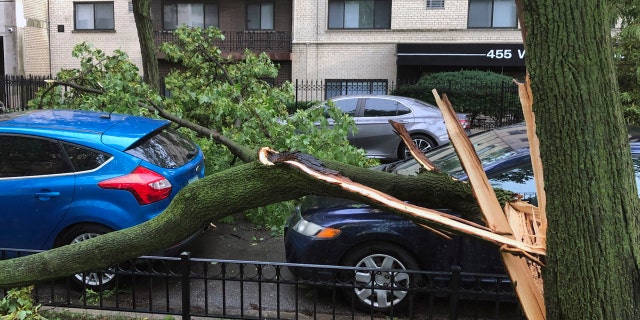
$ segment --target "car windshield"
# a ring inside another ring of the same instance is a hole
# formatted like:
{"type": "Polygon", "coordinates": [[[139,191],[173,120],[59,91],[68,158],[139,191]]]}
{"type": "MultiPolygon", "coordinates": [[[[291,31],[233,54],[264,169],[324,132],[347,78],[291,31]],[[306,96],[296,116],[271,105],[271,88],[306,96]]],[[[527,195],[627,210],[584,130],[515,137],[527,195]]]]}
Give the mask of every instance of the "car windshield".
{"type": "MultiPolygon", "coordinates": [[[[482,164],[485,169],[500,161],[514,156],[523,152],[528,152],[529,147],[525,127],[520,125],[488,131],[469,137],[471,142],[475,149],[482,164]]],[[[441,170],[448,173],[454,177],[459,179],[467,176],[452,145],[447,144],[428,153],[427,157],[441,170]]],[[[404,175],[416,175],[421,169],[421,165],[412,159],[393,167],[393,172],[404,175]]]]}

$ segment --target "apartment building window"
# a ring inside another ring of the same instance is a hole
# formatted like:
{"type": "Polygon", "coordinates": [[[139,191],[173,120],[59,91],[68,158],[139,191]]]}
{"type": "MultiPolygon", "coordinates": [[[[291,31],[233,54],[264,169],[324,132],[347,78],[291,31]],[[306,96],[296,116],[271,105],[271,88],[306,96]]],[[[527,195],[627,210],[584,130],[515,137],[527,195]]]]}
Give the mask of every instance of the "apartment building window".
{"type": "Polygon", "coordinates": [[[445,0],[427,0],[427,6],[426,4],[427,9],[443,9],[445,0]]]}
{"type": "Polygon", "coordinates": [[[214,27],[218,27],[218,5],[210,3],[180,3],[178,4],[165,4],[163,7],[163,30],[174,30],[183,25],[190,27],[204,28],[213,26],[214,27]]]}
{"type": "Polygon", "coordinates": [[[247,5],[247,29],[252,30],[274,30],[274,4],[270,2],[262,2],[260,3],[251,3],[247,5]]]}
{"type": "Polygon", "coordinates": [[[115,30],[114,15],[114,2],[93,2],[89,3],[77,2],[74,5],[74,24],[76,30],[115,30]]]}
{"type": "Polygon", "coordinates": [[[388,94],[388,82],[386,79],[378,80],[377,79],[371,80],[362,80],[358,79],[354,80],[336,79],[327,79],[325,82],[325,93],[326,99],[341,95],[368,94],[388,94]]]}
{"type": "Polygon", "coordinates": [[[328,29],[390,29],[391,23],[391,0],[329,0],[329,8],[328,29]]]}
{"type": "Polygon", "coordinates": [[[468,27],[471,28],[517,28],[517,17],[515,0],[469,0],[468,27]]]}

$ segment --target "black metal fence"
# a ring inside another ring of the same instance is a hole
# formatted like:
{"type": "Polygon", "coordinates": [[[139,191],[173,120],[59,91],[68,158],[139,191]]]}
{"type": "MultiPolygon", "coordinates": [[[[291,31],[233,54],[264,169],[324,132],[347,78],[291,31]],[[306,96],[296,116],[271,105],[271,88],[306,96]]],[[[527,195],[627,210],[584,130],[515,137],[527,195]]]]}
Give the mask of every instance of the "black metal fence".
{"type": "MultiPolygon", "coordinates": [[[[407,274],[413,279],[411,287],[385,287],[376,283],[356,284],[352,281],[341,281],[339,277],[327,277],[321,275],[361,272],[371,272],[371,280],[385,270],[266,262],[201,259],[191,258],[187,252],[178,257],[143,257],[124,263],[108,271],[117,275],[114,287],[102,290],[89,290],[74,286],[68,278],[36,284],[32,295],[38,304],[53,307],[76,308],[181,316],[183,320],[188,320],[192,317],[203,317],[233,319],[289,319],[310,318],[315,319],[360,318],[467,319],[525,319],[517,302],[510,282],[506,275],[464,273],[457,267],[452,267],[449,272],[390,270],[390,275],[407,274]],[[383,313],[361,306],[343,295],[343,291],[355,289],[388,290],[394,295],[405,294],[409,303],[404,306],[391,306],[387,312],[383,313]],[[302,279],[290,272],[296,268],[306,268],[314,276],[302,279]]],[[[16,255],[16,250],[0,249],[3,258],[16,255]]],[[[0,298],[7,294],[7,289],[0,291],[0,298]]],[[[20,254],[33,253],[19,250],[20,254]]]]}
{"type": "MultiPolygon", "coordinates": [[[[466,113],[472,113],[470,120],[473,128],[488,129],[511,124],[522,121],[522,113],[518,98],[516,86],[512,84],[504,85],[468,84],[450,84],[444,84],[438,89],[440,93],[474,92],[476,101],[481,105],[485,105],[485,112],[461,110],[466,113]]],[[[297,80],[292,81],[295,88],[295,108],[305,107],[309,103],[325,100],[337,95],[365,93],[380,94],[391,94],[398,88],[405,87],[406,83],[391,82],[380,80],[329,80],[325,81],[297,80]]],[[[28,101],[34,98],[37,90],[46,85],[45,79],[51,78],[47,76],[30,76],[0,75],[0,113],[25,109],[28,101]]],[[[413,92],[411,96],[416,96],[413,92]]]]}
{"type": "MultiPolygon", "coordinates": [[[[440,95],[447,94],[458,112],[467,113],[474,128],[482,128],[486,129],[513,124],[523,121],[522,111],[517,87],[513,82],[479,84],[481,83],[474,83],[446,82],[434,87],[440,95]]],[[[402,96],[409,96],[435,104],[432,92],[412,83],[392,82],[377,80],[329,80],[323,81],[295,80],[293,84],[295,88],[296,107],[305,107],[305,102],[314,102],[326,100],[338,95],[361,94],[394,94],[402,96]]]]}
{"type": "Polygon", "coordinates": [[[36,92],[41,88],[46,86],[45,79],[49,79],[49,76],[31,76],[9,75],[4,75],[0,74],[0,113],[14,111],[22,110],[27,107],[27,102],[35,97],[36,92]]]}

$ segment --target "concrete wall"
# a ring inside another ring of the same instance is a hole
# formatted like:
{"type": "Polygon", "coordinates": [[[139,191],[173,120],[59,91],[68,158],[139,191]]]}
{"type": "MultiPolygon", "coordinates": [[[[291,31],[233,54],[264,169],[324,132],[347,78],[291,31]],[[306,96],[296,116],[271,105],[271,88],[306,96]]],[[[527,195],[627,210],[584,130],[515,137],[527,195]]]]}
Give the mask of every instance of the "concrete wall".
{"type": "Polygon", "coordinates": [[[18,34],[16,24],[16,13],[15,9],[16,5],[15,1],[8,1],[6,2],[0,2],[0,37],[2,37],[2,46],[0,46],[2,53],[0,56],[0,70],[4,71],[5,74],[17,74],[22,71],[21,60],[20,63],[18,57],[17,36],[18,34]]]}

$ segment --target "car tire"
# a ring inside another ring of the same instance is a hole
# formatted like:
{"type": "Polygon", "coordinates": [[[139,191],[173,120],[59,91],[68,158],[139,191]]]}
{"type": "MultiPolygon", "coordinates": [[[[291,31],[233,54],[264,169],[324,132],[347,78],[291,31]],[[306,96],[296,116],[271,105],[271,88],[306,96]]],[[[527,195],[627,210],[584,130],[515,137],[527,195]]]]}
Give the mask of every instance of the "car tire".
{"type": "MultiPolygon", "coordinates": [[[[431,138],[425,135],[421,134],[412,134],[411,137],[413,141],[423,153],[437,146],[436,142],[431,138]]],[[[411,156],[409,149],[404,142],[400,145],[399,159],[405,159],[410,158],[411,156]]]]}
{"type": "MultiPolygon", "coordinates": [[[[107,233],[111,232],[114,230],[104,226],[96,224],[79,224],[73,226],[67,230],[56,239],[55,247],[59,247],[65,245],[80,242],[107,233]]],[[[76,274],[70,277],[73,284],[81,288],[90,289],[94,291],[98,291],[110,289],[116,284],[116,277],[115,268],[111,268],[108,270],[114,272],[89,272],[76,274]]]]}
{"type": "MultiPolygon", "coordinates": [[[[339,280],[345,284],[343,292],[349,302],[353,303],[355,307],[363,310],[387,313],[393,309],[394,313],[399,312],[406,308],[413,294],[400,288],[413,288],[419,280],[419,276],[405,273],[372,270],[372,271],[343,272],[339,280]],[[377,285],[386,288],[376,289],[377,285]]],[[[379,269],[414,270],[419,270],[418,263],[408,251],[399,246],[384,242],[376,242],[363,245],[349,251],[341,263],[346,266],[379,269]]]]}

